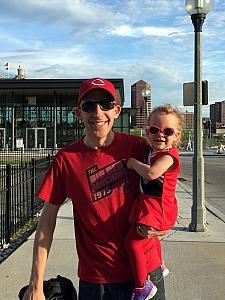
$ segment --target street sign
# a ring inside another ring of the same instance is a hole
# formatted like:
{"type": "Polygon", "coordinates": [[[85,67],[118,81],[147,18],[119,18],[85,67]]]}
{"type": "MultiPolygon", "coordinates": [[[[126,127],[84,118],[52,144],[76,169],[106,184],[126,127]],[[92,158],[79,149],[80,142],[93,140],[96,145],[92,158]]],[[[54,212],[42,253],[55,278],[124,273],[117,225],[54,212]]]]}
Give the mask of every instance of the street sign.
{"type": "Polygon", "coordinates": [[[16,138],[16,148],[23,148],[24,146],[23,142],[23,138],[16,138]]]}
{"type": "MultiPolygon", "coordinates": [[[[194,106],[194,82],[183,83],[183,105],[186,106],[194,106]]],[[[204,81],[202,81],[202,105],[208,105],[208,81],[206,80],[204,81]]]]}

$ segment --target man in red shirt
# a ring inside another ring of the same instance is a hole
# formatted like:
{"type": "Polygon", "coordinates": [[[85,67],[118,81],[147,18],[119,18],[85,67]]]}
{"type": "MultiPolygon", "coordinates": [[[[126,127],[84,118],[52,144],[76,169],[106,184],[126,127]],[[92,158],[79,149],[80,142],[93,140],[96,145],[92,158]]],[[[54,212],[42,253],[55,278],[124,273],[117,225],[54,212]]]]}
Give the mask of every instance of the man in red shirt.
{"type": "MultiPolygon", "coordinates": [[[[51,245],[58,211],[66,198],[70,198],[73,204],[74,222],[77,252],[79,261],[78,265],[79,287],[79,300],[130,300],[133,287],[133,278],[124,243],[125,237],[130,226],[129,217],[134,200],[137,198],[139,190],[139,178],[135,172],[127,169],[126,162],[130,156],[143,161],[145,145],[139,137],[123,134],[112,130],[115,119],[119,117],[122,108],[116,103],[116,95],[114,85],[107,80],[100,78],[93,78],[84,81],[81,85],[76,112],[78,117],[83,121],[85,128],[85,136],[78,141],[66,146],[57,153],[48,171],[37,195],[46,202],[38,226],[34,242],[32,271],[28,290],[23,300],[40,300],[45,299],[43,292],[43,278],[48,255],[51,245]]],[[[148,239],[146,239],[146,251],[147,269],[151,276],[151,280],[158,286],[158,291],[154,299],[165,300],[164,283],[160,266],[161,262],[153,242],[148,248],[148,239]]],[[[142,237],[157,239],[156,235],[163,235],[163,232],[156,232],[143,225],[138,232],[142,237]]]]}

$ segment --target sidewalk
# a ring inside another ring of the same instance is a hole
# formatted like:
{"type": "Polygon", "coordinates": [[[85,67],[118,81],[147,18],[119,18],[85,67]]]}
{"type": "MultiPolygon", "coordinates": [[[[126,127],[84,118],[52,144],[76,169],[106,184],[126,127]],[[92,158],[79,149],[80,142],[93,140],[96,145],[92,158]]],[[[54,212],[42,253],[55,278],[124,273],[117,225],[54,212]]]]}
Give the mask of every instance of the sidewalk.
{"type": "Polygon", "coordinates": [[[210,204],[206,203],[207,211],[207,215],[208,231],[203,233],[191,232],[188,231],[188,226],[190,222],[191,214],[192,197],[185,184],[179,183],[177,189],[177,195],[179,202],[179,214],[176,225],[167,237],[164,237],[162,241],[163,256],[170,270],[170,274],[165,279],[167,300],[216,300],[225,299],[225,216],[217,210],[213,208],[210,204]]]}
{"type": "MultiPolygon", "coordinates": [[[[188,226],[190,222],[192,198],[188,189],[184,184],[179,183],[177,187],[177,195],[179,202],[179,214],[176,225],[170,233],[162,239],[163,256],[166,263],[170,270],[170,274],[165,279],[167,300],[216,300],[225,299],[225,216],[217,211],[211,206],[207,204],[207,219],[209,230],[204,233],[188,232],[188,226]]],[[[46,279],[60,275],[70,278],[77,289],[78,279],[74,270],[74,264],[77,265],[77,258],[74,252],[74,240],[72,210],[71,203],[66,203],[59,211],[56,229],[45,275],[46,279]]],[[[19,291],[22,286],[28,283],[31,268],[32,250],[34,235],[33,233],[28,240],[0,265],[0,300],[16,300],[19,291]]]]}

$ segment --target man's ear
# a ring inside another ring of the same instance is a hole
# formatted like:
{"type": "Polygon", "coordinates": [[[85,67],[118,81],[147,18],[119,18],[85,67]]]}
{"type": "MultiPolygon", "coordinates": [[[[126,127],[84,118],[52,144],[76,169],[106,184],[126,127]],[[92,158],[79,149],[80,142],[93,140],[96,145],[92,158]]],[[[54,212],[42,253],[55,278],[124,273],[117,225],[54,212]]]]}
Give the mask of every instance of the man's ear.
{"type": "Polygon", "coordinates": [[[117,119],[119,117],[121,110],[121,106],[120,105],[116,105],[114,108],[115,110],[115,114],[114,118],[117,119]]]}
{"type": "Polygon", "coordinates": [[[76,107],[75,110],[76,116],[81,120],[82,120],[81,111],[82,110],[78,107],[76,107]]]}

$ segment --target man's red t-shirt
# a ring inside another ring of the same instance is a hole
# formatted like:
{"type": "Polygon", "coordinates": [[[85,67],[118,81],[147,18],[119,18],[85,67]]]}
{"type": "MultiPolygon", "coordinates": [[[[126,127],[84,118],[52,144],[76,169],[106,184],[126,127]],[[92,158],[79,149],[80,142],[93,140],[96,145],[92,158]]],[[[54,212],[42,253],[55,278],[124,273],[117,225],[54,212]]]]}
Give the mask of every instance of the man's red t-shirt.
{"type": "MultiPolygon", "coordinates": [[[[57,153],[48,171],[37,195],[40,198],[47,202],[57,205],[61,205],[66,198],[71,198],[73,205],[76,245],[79,260],[78,269],[78,275],[80,279],[90,282],[105,283],[121,282],[133,278],[127,253],[124,245],[124,241],[130,226],[129,218],[134,200],[137,198],[139,191],[139,177],[135,172],[127,169],[126,165],[126,161],[130,156],[143,161],[145,145],[140,138],[133,136],[115,132],[115,137],[111,145],[107,147],[97,149],[92,149],[85,146],[82,140],[67,146],[57,153]]],[[[158,256],[156,247],[146,239],[146,245],[145,249],[148,273],[160,266],[160,260],[158,256]]]]}

